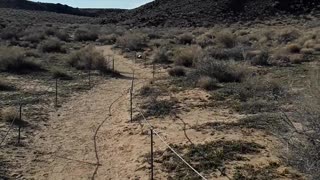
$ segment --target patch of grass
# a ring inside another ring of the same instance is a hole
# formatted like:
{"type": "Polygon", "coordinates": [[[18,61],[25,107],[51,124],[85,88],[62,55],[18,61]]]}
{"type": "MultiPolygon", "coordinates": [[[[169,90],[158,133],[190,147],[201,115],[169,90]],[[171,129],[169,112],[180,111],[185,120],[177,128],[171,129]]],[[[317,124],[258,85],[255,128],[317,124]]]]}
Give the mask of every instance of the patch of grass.
{"type": "Polygon", "coordinates": [[[10,107],[2,109],[1,114],[1,120],[5,122],[11,123],[13,120],[17,120],[19,119],[19,115],[17,109],[16,109],[12,107],[10,107]]]}
{"type": "Polygon", "coordinates": [[[186,74],[186,70],[182,67],[174,67],[169,70],[168,71],[169,75],[171,76],[178,77],[185,76],[186,74]]]}
{"type": "Polygon", "coordinates": [[[236,167],[236,171],[234,175],[233,176],[233,180],[264,180],[277,179],[282,177],[279,175],[277,170],[280,166],[279,164],[275,163],[270,163],[268,166],[260,168],[256,168],[252,165],[248,164],[245,165],[240,167],[241,166],[236,167]]]}
{"type": "Polygon", "coordinates": [[[266,112],[273,112],[277,111],[279,105],[276,102],[264,100],[262,99],[250,99],[246,102],[243,102],[238,105],[235,105],[234,108],[239,112],[251,114],[254,114],[266,112]]]}
{"type": "Polygon", "coordinates": [[[256,56],[252,58],[251,63],[253,65],[268,66],[270,65],[270,54],[268,52],[264,51],[262,52],[256,56]]]}
{"type": "MultiPolygon", "coordinates": [[[[202,173],[208,175],[213,173],[219,168],[223,168],[226,163],[233,161],[243,161],[247,159],[241,155],[252,154],[256,154],[260,152],[264,147],[258,144],[242,141],[214,141],[205,144],[193,145],[170,145],[180,154],[182,154],[182,156],[187,162],[191,163],[193,167],[202,173]]],[[[169,175],[169,179],[198,179],[199,177],[188,167],[174,154],[168,149],[164,152],[159,152],[160,155],[162,155],[159,160],[161,162],[162,166],[169,175]]]]}
{"type": "Polygon", "coordinates": [[[49,39],[42,42],[39,46],[40,50],[43,52],[50,53],[54,52],[61,53],[66,53],[66,49],[63,46],[60,40],[53,38],[51,39],[49,39]]]}
{"type": "Polygon", "coordinates": [[[293,53],[300,53],[300,51],[302,47],[298,44],[293,43],[293,44],[286,45],[288,46],[286,48],[288,52],[293,53]]]}
{"type": "Polygon", "coordinates": [[[301,35],[299,31],[295,29],[291,28],[285,28],[287,29],[283,29],[280,31],[279,32],[277,39],[279,43],[283,43],[286,44],[295,40],[299,38],[301,35]]]}
{"type": "Polygon", "coordinates": [[[10,72],[15,73],[25,73],[37,71],[41,71],[43,70],[40,65],[30,60],[26,59],[24,50],[20,48],[16,47],[0,47],[0,55],[1,53],[0,60],[0,71],[10,72]]]}

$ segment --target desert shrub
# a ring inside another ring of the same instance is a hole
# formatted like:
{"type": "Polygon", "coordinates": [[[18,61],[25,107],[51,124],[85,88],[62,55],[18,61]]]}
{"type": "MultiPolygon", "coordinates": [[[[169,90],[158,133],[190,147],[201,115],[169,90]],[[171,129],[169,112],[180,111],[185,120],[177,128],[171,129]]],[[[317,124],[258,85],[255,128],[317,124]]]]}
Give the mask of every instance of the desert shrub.
{"type": "Polygon", "coordinates": [[[174,112],[174,108],[175,102],[170,100],[160,100],[156,97],[150,97],[146,102],[141,105],[141,109],[144,109],[144,113],[145,117],[162,117],[173,114],[174,112]]]}
{"type": "Polygon", "coordinates": [[[3,71],[17,73],[24,73],[43,70],[40,65],[30,60],[27,60],[24,53],[24,50],[20,48],[16,47],[0,47],[0,55],[1,53],[0,60],[0,71],[3,71]]]}
{"type": "Polygon", "coordinates": [[[89,47],[83,48],[78,51],[71,53],[69,57],[68,56],[68,61],[69,65],[76,68],[80,70],[87,70],[89,69],[94,70],[98,70],[102,73],[109,73],[112,71],[111,70],[102,52],[99,51],[94,48],[95,47],[90,46],[89,47]]]}
{"type": "Polygon", "coordinates": [[[288,52],[293,53],[300,53],[301,47],[299,44],[289,44],[286,48],[288,52]]]}
{"type": "Polygon", "coordinates": [[[23,37],[23,40],[28,41],[32,43],[38,43],[42,40],[46,38],[45,37],[43,33],[38,32],[34,32],[34,33],[27,34],[27,35],[23,37]]]}
{"type": "Polygon", "coordinates": [[[216,48],[212,47],[208,47],[206,50],[207,55],[211,56],[212,58],[224,60],[229,60],[231,59],[237,61],[244,60],[244,57],[243,52],[248,51],[248,48],[246,47],[237,46],[232,48],[226,49],[216,48]]]}
{"type": "Polygon", "coordinates": [[[108,34],[110,35],[106,35],[100,36],[98,40],[99,42],[104,44],[107,45],[115,44],[117,40],[117,35],[115,34],[108,34]]]}
{"type": "Polygon", "coordinates": [[[216,79],[220,82],[241,82],[244,77],[246,76],[247,72],[247,68],[244,66],[239,65],[232,61],[227,62],[223,61],[219,61],[210,57],[206,57],[199,61],[196,65],[196,75],[199,76],[207,76],[216,79]]]}
{"type": "Polygon", "coordinates": [[[286,44],[295,40],[299,38],[300,36],[300,35],[299,31],[298,31],[294,29],[289,28],[281,30],[279,34],[278,33],[278,37],[277,39],[279,43],[284,43],[286,44]]]}
{"type": "Polygon", "coordinates": [[[0,81],[0,91],[11,91],[15,89],[12,85],[5,81],[1,80],[0,81]]]}
{"type": "Polygon", "coordinates": [[[179,36],[178,37],[178,42],[181,44],[192,44],[194,38],[192,34],[190,33],[185,33],[179,36]]]}
{"type": "Polygon", "coordinates": [[[256,99],[252,98],[247,101],[235,106],[234,108],[238,111],[243,113],[254,114],[268,112],[274,112],[277,110],[278,106],[275,102],[270,101],[262,99],[256,99]]]}
{"type": "Polygon", "coordinates": [[[197,86],[201,88],[209,91],[212,90],[216,89],[218,87],[218,83],[217,85],[218,81],[217,80],[207,76],[202,76],[202,78],[201,76],[197,82],[197,86]]]}
{"type": "Polygon", "coordinates": [[[262,52],[258,55],[252,58],[251,60],[251,64],[254,65],[266,66],[270,65],[270,56],[268,52],[264,51],[262,52]]]}
{"type": "Polygon", "coordinates": [[[316,41],[314,40],[307,40],[303,45],[304,48],[314,48],[314,47],[316,43],[316,41]]]}
{"type": "Polygon", "coordinates": [[[234,34],[232,32],[228,31],[222,31],[220,32],[216,35],[217,42],[218,41],[222,46],[223,44],[223,47],[227,48],[231,48],[235,47],[235,46],[237,42],[236,43],[236,38],[234,34]]]}
{"type": "Polygon", "coordinates": [[[124,50],[129,51],[136,51],[140,50],[145,47],[147,46],[147,39],[145,35],[144,34],[136,33],[127,33],[122,36],[118,37],[117,42],[116,40],[116,45],[124,50]]]}
{"type": "Polygon", "coordinates": [[[182,67],[175,67],[171,69],[168,71],[168,72],[170,76],[179,77],[187,75],[186,74],[186,72],[184,68],[182,67]]]}
{"type": "Polygon", "coordinates": [[[302,54],[314,54],[314,52],[315,52],[313,48],[302,48],[301,51],[302,54]]]}
{"type": "Polygon", "coordinates": [[[75,31],[74,38],[77,41],[94,41],[98,39],[98,33],[94,31],[87,29],[78,29],[75,31]]]}
{"type": "Polygon", "coordinates": [[[172,63],[172,60],[171,62],[168,52],[169,51],[165,48],[160,48],[156,50],[153,56],[153,62],[156,63],[161,63],[165,64],[172,63]]]}
{"type": "Polygon", "coordinates": [[[1,39],[5,40],[18,39],[19,37],[19,29],[15,27],[10,26],[8,27],[7,27],[1,30],[0,35],[1,39]]]}
{"type": "Polygon", "coordinates": [[[56,34],[57,32],[57,28],[55,27],[56,28],[50,27],[48,27],[44,29],[44,33],[48,36],[52,36],[56,34]]]}
{"type": "Polygon", "coordinates": [[[55,35],[58,39],[62,41],[67,41],[65,42],[69,41],[70,37],[68,33],[68,32],[60,30],[61,31],[57,31],[55,34],[55,35]]]}
{"type": "Polygon", "coordinates": [[[62,69],[58,68],[54,68],[51,70],[52,76],[54,79],[68,80],[72,80],[73,79],[67,72],[62,69]]]}
{"type": "Polygon", "coordinates": [[[39,46],[40,50],[43,52],[51,53],[52,52],[56,52],[65,53],[66,51],[62,44],[60,40],[53,38],[51,39],[49,39],[42,42],[39,46]]]}
{"type": "Polygon", "coordinates": [[[316,51],[320,51],[320,44],[316,44],[314,47],[315,52],[316,51]]]}
{"type": "Polygon", "coordinates": [[[1,119],[2,121],[10,123],[19,119],[19,115],[17,109],[16,109],[12,107],[8,107],[3,109],[2,108],[1,115],[1,119]]]}
{"type": "Polygon", "coordinates": [[[204,48],[206,47],[214,44],[213,40],[205,34],[203,34],[196,38],[196,43],[203,48],[204,48]]]}
{"type": "Polygon", "coordinates": [[[155,96],[159,94],[159,90],[153,87],[149,84],[147,85],[145,85],[140,89],[139,94],[140,96],[144,96],[145,97],[153,95],[155,96]]]}
{"type": "Polygon", "coordinates": [[[196,61],[197,61],[199,56],[201,56],[203,52],[202,51],[200,47],[194,46],[190,46],[192,47],[189,47],[177,50],[175,53],[174,57],[174,61],[176,65],[181,66],[189,67],[193,66],[196,61]]]}

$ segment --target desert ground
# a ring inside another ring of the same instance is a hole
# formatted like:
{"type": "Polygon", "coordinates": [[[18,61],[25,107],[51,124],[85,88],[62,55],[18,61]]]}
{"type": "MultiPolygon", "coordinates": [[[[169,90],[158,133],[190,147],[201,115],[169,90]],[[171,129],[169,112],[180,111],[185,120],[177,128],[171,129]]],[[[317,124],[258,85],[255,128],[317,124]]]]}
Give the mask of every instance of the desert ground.
{"type": "Polygon", "coordinates": [[[199,26],[156,27],[148,26],[134,27],[125,24],[105,23],[102,17],[97,18],[48,12],[0,8],[0,179],[102,179],[133,179],[151,179],[151,128],[153,132],[153,162],[154,179],[217,179],[221,180],[320,179],[320,125],[319,121],[320,113],[320,25],[319,16],[312,15],[295,17],[290,16],[267,20],[256,20],[244,23],[226,22],[208,26],[199,26]]]}

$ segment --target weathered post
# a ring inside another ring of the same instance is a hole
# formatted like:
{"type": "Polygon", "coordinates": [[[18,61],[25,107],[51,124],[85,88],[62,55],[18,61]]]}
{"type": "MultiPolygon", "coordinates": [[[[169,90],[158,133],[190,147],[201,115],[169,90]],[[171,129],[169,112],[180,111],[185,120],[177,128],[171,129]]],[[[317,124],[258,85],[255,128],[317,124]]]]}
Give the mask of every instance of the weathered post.
{"type": "Polygon", "coordinates": [[[153,148],[153,130],[151,127],[150,132],[151,130],[151,158],[150,156],[151,160],[150,158],[151,172],[151,180],[155,179],[154,178],[154,167],[153,163],[154,159],[153,148]]]}

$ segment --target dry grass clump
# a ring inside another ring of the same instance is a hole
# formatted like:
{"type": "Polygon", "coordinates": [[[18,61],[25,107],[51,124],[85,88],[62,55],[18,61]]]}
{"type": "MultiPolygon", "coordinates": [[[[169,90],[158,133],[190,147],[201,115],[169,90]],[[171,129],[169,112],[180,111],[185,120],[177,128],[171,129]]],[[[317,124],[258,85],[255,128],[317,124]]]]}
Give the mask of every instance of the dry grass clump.
{"type": "Polygon", "coordinates": [[[2,109],[1,114],[1,120],[5,122],[11,123],[12,121],[20,119],[19,118],[19,114],[17,110],[18,109],[16,109],[12,107],[9,107],[2,109]]]}
{"type": "Polygon", "coordinates": [[[153,56],[153,62],[155,63],[157,63],[168,64],[173,62],[170,60],[170,56],[168,50],[165,48],[160,48],[156,50],[153,56]]]}
{"type": "Polygon", "coordinates": [[[68,32],[61,30],[58,31],[54,33],[56,34],[54,34],[59,40],[68,42],[70,38],[69,34],[68,33],[68,32]]]}
{"type": "Polygon", "coordinates": [[[90,70],[88,69],[94,70],[98,70],[102,73],[109,73],[112,71],[111,70],[102,52],[99,51],[94,48],[95,47],[90,46],[89,47],[83,48],[78,51],[74,52],[68,57],[68,61],[69,65],[76,68],[80,70],[90,70]]]}
{"type": "Polygon", "coordinates": [[[29,72],[38,71],[42,70],[41,66],[38,64],[30,60],[27,60],[23,49],[16,47],[0,47],[0,55],[1,53],[0,60],[0,71],[3,71],[17,73],[24,73],[29,72]]]}
{"type": "Polygon", "coordinates": [[[196,38],[196,43],[203,48],[205,48],[205,47],[213,45],[214,43],[212,38],[206,34],[203,34],[199,36],[196,38]]]}
{"type": "Polygon", "coordinates": [[[0,79],[0,91],[11,91],[15,89],[14,87],[7,82],[3,80],[0,79]]]}
{"type": "Polygon", "coordinates": [[[293,44],[286,45],[288,46],[286,48],[288,52],[293,53],[300,53],[300,51],[302,47],[298,44],[293,43],[293,44]]]}
{"type": "Polygon", "coordinates": [[[54,68],[51,70],[52,76],[54,79],[67,80],[71,80],[73,79],[67,72],[62,69],[58,68],[54,68]]]}
{"type": "Polygon", "coordinates": [[[127,33],[122,36],[118,37],[117,41],[116,42],[116,46],[121,48],[122,49],[126,51],[138,51],[147,46],[147,39],[146,35],[139,33],[127,33]]]}
{"type": "Polygon", "coordinates": [[[176,65],[181,66],[190,67],[194,65],[194,64],[202,54],[203,53],[201,48],[197,46],[193,46],[189,47],[177,50],[174,55],[174,61],[176,65]]]}
{"type": "Polygon", "coordinates": [[[316,51],[320,51],[320,44],[316,44],[314,47],[315,52],[316,51]]]}
{"type": "Polygon", "coordinates": [[[225,30],[223,31],[222,31],[218,33],[217,32],[216,39],[223,47],[228,48],[232,48],[236,46],[237,40],[236,42],[236,37],[232,32],[225,30]]]}
{"type": "Polygon", "coordinates": [[[265,66],[269,66],[270,64],[270,57],[271,59],[269,52],[264,51],[262,52],[256,56],[251,59],[251,64],[254,65],[265,66]]]}
{"type": "Polygon", "coordinates": [[[309,55],[314,54],[315,50],[312,48],[302,48],[301,51],[302,54],[308,54],[309,55]]]}
{"type": "Polygon", "coordinates": [[[316,43],[316,41],[314,40],[307,40],[303,45],[304,48],[314,48],[314,47],[316,43]]]}
{"type": "Polygon", "coordinates": [[[53,52],[66,53],[66,49],[63,46],[61,41],[55,38],[51,38],[51,39],[46,40],[42,42],[39,46],[39,47],[42,52],[51,53],[53,52]]]}
{"type": "Polygon", "coordinates": [[[1,30],[0,34],[0,38],[4,40],[8,40],[17,39],[19,38],[19,31],[21,31],[17,28],[13,26],[8,26],[10,27],[7,27],[1,30]]]}
{"type": "Polygon", "coordinates": [[[182,67],[175,67],[171,69],[168,71],[168,72],[170,76],[177,77],[185,76],[186,74],[186,72],[184,68],[182,67]]]}
{"type": "Polygon", "coordinates": [[[98,39],[98,33],[94,31],[87,29],[78,29],[75,31],[74,38],[77,41],[94,41],[98,39]]]}
{"type": "Polygon", "coordinates": [[[38,43],[44,39],[45,39],[45,35],[43,33],[39,32],[30,32],[22,38],[24,39],[22,40],[28,41],[32,43],[38,43]]]}
{"type": "Polygon", "coordinates": [[[216,79],[206,76],[202,76],[204,77],[200,77],[200,78],[197,82],[197,86],[203,89],[210,91],[215,89],[218,88],[218,81],[216,79]]]}
{"type": "Polygon", "coordinates": [[[193,35],[190,33],[185,33],[179,36],[178,37],[178,41],[180,44],[184,44],[184,45],[188,44],[192,44],[192,43],[194,39],[193,35]]]}

